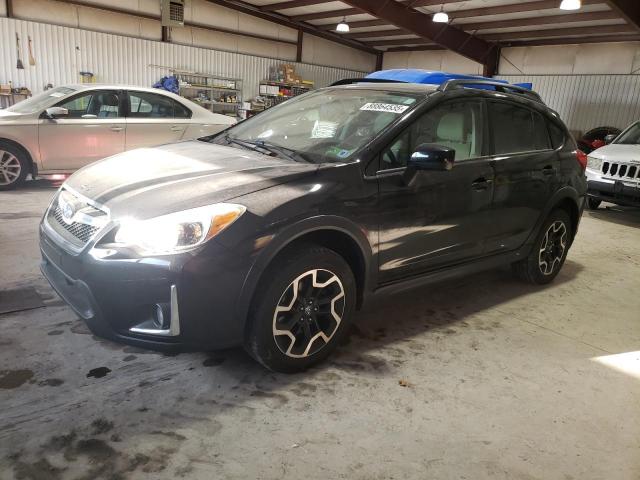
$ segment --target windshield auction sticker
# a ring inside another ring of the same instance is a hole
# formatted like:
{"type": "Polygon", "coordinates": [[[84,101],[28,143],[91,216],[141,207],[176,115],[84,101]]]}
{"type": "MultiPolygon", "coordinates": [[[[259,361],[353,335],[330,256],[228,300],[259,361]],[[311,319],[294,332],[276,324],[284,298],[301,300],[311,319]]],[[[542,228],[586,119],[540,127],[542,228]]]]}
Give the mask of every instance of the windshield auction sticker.
{"type": "Polygon", "coordinates": [[[367,103],[361,107],[360,110],[386,112],[399,114],[402,113],[410,107],[407,105],[403,105],[383,103],[367,103]]]}

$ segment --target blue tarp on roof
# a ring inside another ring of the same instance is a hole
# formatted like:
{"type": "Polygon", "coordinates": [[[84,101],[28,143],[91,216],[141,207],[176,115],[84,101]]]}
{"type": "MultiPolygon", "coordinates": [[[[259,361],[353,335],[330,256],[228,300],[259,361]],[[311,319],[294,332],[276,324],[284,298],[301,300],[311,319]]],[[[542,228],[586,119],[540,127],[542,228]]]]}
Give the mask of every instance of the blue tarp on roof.
{"type": "MultiPolygon", "coordinates": [[[[489,80],[507,84],[507,81],[479,76],[460,74],[456,74],[438,71],[433,71],[418,69],[391,69],[378,71],[369,74],[366,78],[423,84],[440,85],[449,80],[462,79],[467,80],[489,80]]],[[[494,90],[494,86],[480,85],[475,85],[474,88],[494,90]]],[[[532,88],[532,84],[513,84],[515,85],[530,89],[532,88]]]]}

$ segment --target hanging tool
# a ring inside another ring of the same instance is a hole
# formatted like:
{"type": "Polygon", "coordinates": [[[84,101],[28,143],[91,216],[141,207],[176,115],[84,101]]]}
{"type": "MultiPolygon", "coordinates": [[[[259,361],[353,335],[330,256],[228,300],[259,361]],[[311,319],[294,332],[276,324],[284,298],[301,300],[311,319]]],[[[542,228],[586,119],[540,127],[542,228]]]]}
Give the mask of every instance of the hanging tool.
{"type": "Polygon", "coordinates": [[[24,69],[23,63],[22,62],[20,58],[20,42],[18,33],[16,31],[16,38],[17,58],[17,69],[24,69]]]}
{"type": "Polygon", "coordinates": [[[30,36],[28,36],[28,47],[29,59],[29,63],[31,66],[35,66],[36,64],[35,58],[33,54],[32,40],[30,36]]]}

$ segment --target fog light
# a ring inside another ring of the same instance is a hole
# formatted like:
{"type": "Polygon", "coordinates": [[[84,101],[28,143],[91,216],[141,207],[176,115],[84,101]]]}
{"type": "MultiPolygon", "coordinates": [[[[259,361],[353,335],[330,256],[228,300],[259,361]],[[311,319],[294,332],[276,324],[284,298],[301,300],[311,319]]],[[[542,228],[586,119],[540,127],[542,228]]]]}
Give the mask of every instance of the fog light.
{"type": "Polygon", "coordinates": [[[163,330],[168,329],[170,325],[170,321],[169,306],[166,304],[156,304],[154,308],[153,317],[154,326],[159,330],[163,330]]]}

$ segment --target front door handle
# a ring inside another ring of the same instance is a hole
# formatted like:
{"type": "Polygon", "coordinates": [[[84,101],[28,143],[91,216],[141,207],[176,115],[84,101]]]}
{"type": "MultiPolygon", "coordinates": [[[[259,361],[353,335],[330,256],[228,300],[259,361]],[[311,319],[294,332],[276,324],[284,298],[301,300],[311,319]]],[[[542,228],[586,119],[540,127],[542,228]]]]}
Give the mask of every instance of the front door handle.
{"type": "Polygon", "coordinates": [[[124,127],[116,125],[112,125],[111,127],[110,125],[110,129],[115,132],[119,132],[123,130],[124,128],[124,127]]]}
{"type": "Polygon", "coordinates": [[[556,172],[556,168],[550,165],[546,165],[542,170],[543,175],[554,175],[556,172]]]}
{"type": "Polygon", "coordinates": [[[486,190],[491,186],[492,180],[481,177],[472,182],[472,188],[477,191],[481,191],[486,190]]]}

